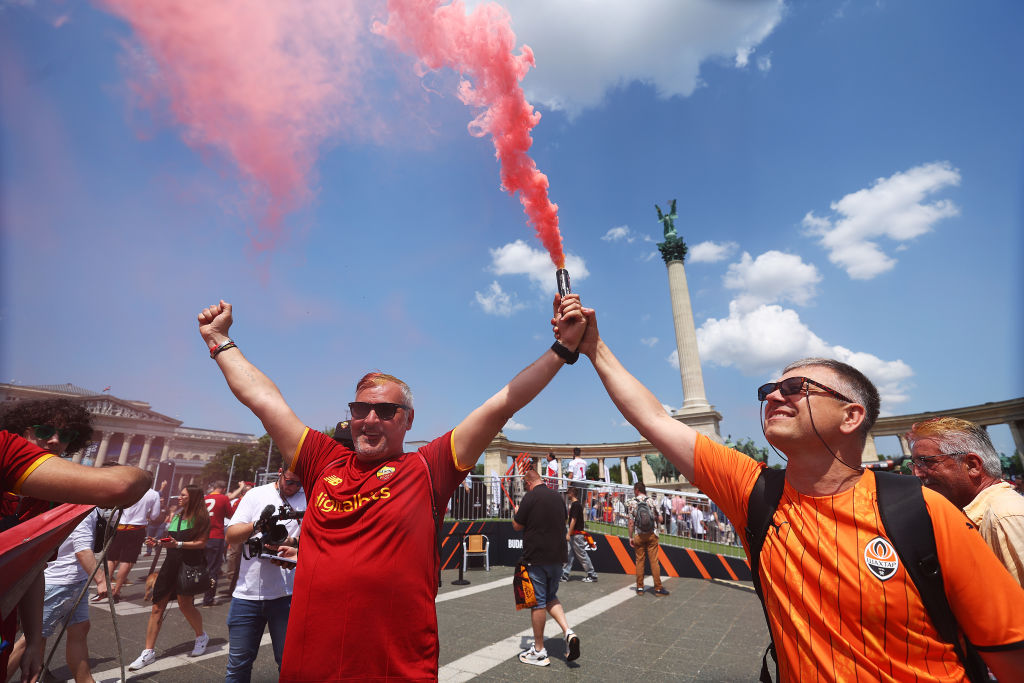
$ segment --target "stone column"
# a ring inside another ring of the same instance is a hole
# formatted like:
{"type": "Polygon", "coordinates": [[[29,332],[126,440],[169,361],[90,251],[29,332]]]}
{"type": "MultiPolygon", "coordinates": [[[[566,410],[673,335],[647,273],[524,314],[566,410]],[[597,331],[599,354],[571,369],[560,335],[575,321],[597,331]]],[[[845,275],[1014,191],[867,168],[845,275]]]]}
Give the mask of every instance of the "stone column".
{"type": "Polygon", "coordinates": [[[620,457],[620,474],[621,480],[624,485],[631,485],[631,479],[628,468],[627,463],[627,457],[620,457]]]}
{"type": "Polygon", "coordinates": [[[898,437],[901,447],[903,455],[907,456],[911,456],[911,449],[908,440],[904,434],[900,434],[898,437]]]}
{"type": "Polygon", "coordinates": [[[145,470],[152,442],[155,437],[152,435],[144,435],[144,443],[138,467],[145,470]]]}
{"type": "Polygon", "coordinates": [[[160,457],[160,462],[166,461],[168,458],[172,440],[168,437],[164,437],[164,442],[160,457]]]}
{"type": "Polygon", "coordinates": [[[604,481],[605,477],[605,457],[597,457],[598,471],[598,480],[604,481]]]}
{"type": "Polygon", "coordinates": [[[1024,421],[1015,421],[1007,423],[1013,438],[1018,457],[1023,467],[1024,465],[1024,421]]]}
{"type": "Polygon", "coordinates": [[[680,259],[667,262],[668,273],[677,348],[684,398],[682,410],[707,410],[711,407],[706,398],[698,350],[690,297],[688,290],[683,261],[680,259]]]}
{"type": "Polygon", "coordinates": [[[642,454],[640,457],[641,467],[641,479],[646,486],[650,486],[656,484],[656,477],[647,459],[647,456],[642,454]]]}
{"type": "Polygon", "coordinates": [[[683,406],[672,416],[717,442],[722,443],[719,426],[722,417],[707,400],[705,392],[697,345],[695,326],[683,262],[687,251],[686,243],[675,233],[674,223],[675,213],[674,208],[669,217],[662,217],[659,209],[659,216],[665,224],[665,241],[657,245],[667,268],[671,302],[677,347],[677,353],[684,396],[683,406]]]}
{"type": "Polygon", "coordinates": [[[135,437],[135,434],[126,434],[123,435],[123,441],[118,461],[119,466],[127,464],[128,453],[132,439],[135,437]]]}
{"type": "Polygon", "coordinates": [[[109,447],[110,440],[114,434],[113,432],[103,431],[97,456],[94,465],[96,467],[101,467],[104,463],[109,447]]]}
{"type": "Polygon", "coordinates": [[[874,439],[872,434],[868,434],[865,443],[861,458],[861,463],[877,462],[879,459],[874,439]]]}

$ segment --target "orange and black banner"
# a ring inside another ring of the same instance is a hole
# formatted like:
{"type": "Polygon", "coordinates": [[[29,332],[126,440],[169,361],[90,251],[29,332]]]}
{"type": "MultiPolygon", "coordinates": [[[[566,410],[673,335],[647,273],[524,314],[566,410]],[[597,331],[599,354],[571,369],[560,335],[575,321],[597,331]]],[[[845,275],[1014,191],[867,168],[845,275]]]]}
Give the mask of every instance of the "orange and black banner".
{"type": "MultiPolygon", "coordinates": [[[[492,565],[517,566],[522,556],[522,535],[514,530],[510,521],[489,521],[459,520],[446,522],[441,529],[441,569],[457,569],[462,559],[462,536],[481,534],[488,536],[490,561],[492,565]]],[[[751,581],[750,570],[745,558],[661,544],[658,559],[662,575],[673,577],[715,579],[734,581],[751,581]]],[[[592,533],[597,548],[589,554],[597,572],[604,573],[634,574],[635,569],[635,553],[626,538],[614,535],[592,533]]]]}

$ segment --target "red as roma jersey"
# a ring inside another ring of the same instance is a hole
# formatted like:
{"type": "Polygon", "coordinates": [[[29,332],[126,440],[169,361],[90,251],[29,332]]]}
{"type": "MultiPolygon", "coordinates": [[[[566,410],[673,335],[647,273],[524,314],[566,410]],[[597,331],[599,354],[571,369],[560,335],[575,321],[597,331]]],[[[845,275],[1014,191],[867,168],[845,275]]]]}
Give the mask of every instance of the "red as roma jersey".
{"type": "MultiPolygon", "coordinates": [[[[760,570],[771,631],[779,657],[780,678],[784,681],[963,681],[965,674],[951,644],[942,641],[925,610],[920,595],[891,544],[879,519],[874,473],[867,469],[855,486],[834,496],[803,496],[786,483],[760,555],[760,570]]],[[[1024,647],[1024,591],[1004,568],[963,513],[934,491],[922,490],[932,522],[948,600],[963,631],[980,650],[1024,647]]],[[[698,435],[695,456],[695,484],[720,506],[737,529],[746,528],[748,498],[762,465],[743,455],[698,435]]]]}
{"type": "Polygon", "coordinates": [[[435,603],[439,566],[431,501],[440,515],[466,473],[456,467],[451,431],[415,452],[372,463],[364,463],[351,451],[321,433],[307,428],[292,465],[300,477],[307,499],[280,680],[289,682],[358,680],[363,681],[436,680],[438,673],[438,639],[435,603]]]}

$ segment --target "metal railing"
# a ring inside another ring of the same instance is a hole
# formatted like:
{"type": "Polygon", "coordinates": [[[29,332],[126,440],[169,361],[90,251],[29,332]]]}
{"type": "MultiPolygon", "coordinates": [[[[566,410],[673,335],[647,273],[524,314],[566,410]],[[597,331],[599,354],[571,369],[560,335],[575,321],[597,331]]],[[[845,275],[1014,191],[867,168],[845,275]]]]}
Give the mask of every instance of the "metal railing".
{"type": "MultiPolygon", "coordinates": [[[[647,494],[662,511],[661,502],[666,496],[670,502],[680,496],[685,503],[676,506],[666,520],[659,524],[659,539],[661,544],[683,547],[736,556],[743,556],[740,538],[724,514],[706,495],[647,487],[647,494]]],[[[514,514],[513,510],[525,493],[522,475],[470,475],[456,491],[449,503],[445,518],[453,520],[510,520],[514,514]]],[[[545,478],[545,483],[564,494],[570,485],[578,487],[586,518],[586,527],[589,531],[626,537],[628,533],[627,503],[633,496],[632,486],[595,481],[545,478]]]]}

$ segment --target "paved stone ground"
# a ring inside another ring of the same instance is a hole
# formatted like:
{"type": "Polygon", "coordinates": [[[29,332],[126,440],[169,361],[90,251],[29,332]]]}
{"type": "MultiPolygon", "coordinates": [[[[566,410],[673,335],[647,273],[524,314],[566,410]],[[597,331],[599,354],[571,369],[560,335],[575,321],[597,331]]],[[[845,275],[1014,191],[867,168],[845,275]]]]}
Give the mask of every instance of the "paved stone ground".
{"type": "MultiPolygon", "coordinates": [[[[760,606],[748,583],[734,585],[696,579],[665,579],[670,596],[638,595],[632,592],[633,576],[602,574],[597,584],[581,583],[582,573],[560,587],[559,596],[582,643],[582,656],[574,663],[565,662],[561,631],[549,619],[545,642],[552,659],[550,667],[535,667],[518,662],[517,654],[531,643],[529,614],[514,610],[510,567],[493,567],[489,573],[477,568],[467,572],[468,586],[451,585],[458,571],[445,571],[437,605],[441,645],[439,674],[442,681],[578,681],[756,681],[767,636],[760,606]]],[[[227,605],[200,609],[211,642],[206,654],[197,659],[189,658],[194,635],[176,608],[169,609],[157,643],[158,661],[140,672],[126,674],[132,681],[187,682],[223,680],[227,656],[227,605]]],[[[141,601],[146,566],[133,572],[134,585],[124,588],[122,601],[116,606],[126,666],[142,651],[149,608],[141,601]]],[[[117,649],[107,603],[91,606],[90,656],[96,681],[120,681],[117,649]]],[[[267,635],[253,671],[253,681],[275,681],[278,675],[267,635]]],[[[61,644],[52,661],[53,680],[69,679],[61,644]]]]}

